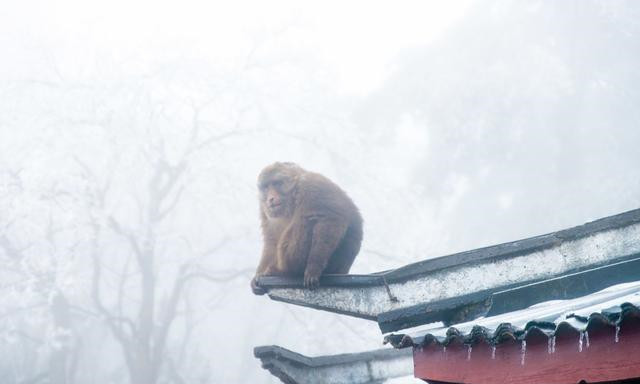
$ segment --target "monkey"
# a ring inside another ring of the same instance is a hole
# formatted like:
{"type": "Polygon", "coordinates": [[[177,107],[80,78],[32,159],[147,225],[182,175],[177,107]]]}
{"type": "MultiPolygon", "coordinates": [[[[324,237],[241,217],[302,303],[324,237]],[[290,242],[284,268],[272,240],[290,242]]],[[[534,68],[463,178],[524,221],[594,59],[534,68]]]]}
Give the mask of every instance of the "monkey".
{"type": "Polygon", "coordinates": [[[256,284],[256,279],[261,276],[276,276],[303,277],[304,287],[312,290],[319,286],[319,279],[322,274],[347,274],[360,248],[363,236],[363,220],[357,207],[342,189],[323,175],[305,170],[296,164],[288,162],[277,162],[264,168],[259,174],[258,183],[260,206],[260,217],[263,240],[262,256],[251,284],[254,294],[263,294],[267,292],[256,284]]]}

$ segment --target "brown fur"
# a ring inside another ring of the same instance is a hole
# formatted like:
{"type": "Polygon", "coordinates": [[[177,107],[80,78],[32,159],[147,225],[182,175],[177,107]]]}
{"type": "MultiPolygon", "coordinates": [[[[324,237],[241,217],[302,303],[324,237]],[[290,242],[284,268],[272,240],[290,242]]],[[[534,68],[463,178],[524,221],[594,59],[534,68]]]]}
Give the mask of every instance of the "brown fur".
{"type": "MultiPolygon", "coordinates": [[[[361,216],[356,206],[343,190],[327,178],[317,173],[309,172],[292,163],[275,163],[265,168],[259,175],[258,184],[260,191],[260,215],[264,244],[262,257],[256,272],[256,278],[263,275],[304,277],[304,287],[313,288],[318,287],[320,274],[347,274],[360,248],[363,234],[361,216]]],[[[256,285],[255,278],[251,281],[254,293],[261,294],[265,292],[256,285]]]]}

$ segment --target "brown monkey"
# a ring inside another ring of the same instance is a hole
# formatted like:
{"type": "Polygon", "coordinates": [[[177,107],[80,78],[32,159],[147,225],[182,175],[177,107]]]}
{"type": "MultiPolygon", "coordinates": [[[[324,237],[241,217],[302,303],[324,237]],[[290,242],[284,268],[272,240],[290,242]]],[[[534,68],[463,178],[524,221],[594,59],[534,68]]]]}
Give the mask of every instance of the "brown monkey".
{"type": "Polygon", "coordinates": [[[260,215],[264,244],[262,257],[251,285],[255,294],[262,294],[266,292],[256,285],[256,278],[260,276],[283,276],[304,277],[304,286],[312,289],[318,286],[320,274],[344,274],[348,272],[360,248],[363,234],[362,227],[363,220],[356,206],[343,190],[327,178],[317,173],[307,171],[295,164],[286,162],[273,164],[263,169],[258,178],[258,185],[260,193],[260,215]]]}

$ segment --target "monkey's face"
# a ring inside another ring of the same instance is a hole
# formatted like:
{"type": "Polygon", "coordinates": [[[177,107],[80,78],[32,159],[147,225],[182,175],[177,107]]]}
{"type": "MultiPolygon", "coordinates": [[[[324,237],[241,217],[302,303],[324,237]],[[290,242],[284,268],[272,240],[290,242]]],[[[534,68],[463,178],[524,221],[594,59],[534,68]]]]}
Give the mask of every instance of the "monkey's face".
{"type": "Polygon", "coordinates": [[[258,184],[260,195],[260,201],[262,210],[268,218],[274,218],[290,216],[294,205],[294,192],[300,169],[298,166],[293,167],[285,163],[277,163],[264,169],[259,177],[258,184]]]}
{"type": "Polygon", "coordinates": [[[268,185],[263,189],[261,191],[261,207],[264,212],[269,218],[273,218],[285,216],[287,209],[289,196],[282,192],[282,185],[280,181],[277,181],[268,185]]]}

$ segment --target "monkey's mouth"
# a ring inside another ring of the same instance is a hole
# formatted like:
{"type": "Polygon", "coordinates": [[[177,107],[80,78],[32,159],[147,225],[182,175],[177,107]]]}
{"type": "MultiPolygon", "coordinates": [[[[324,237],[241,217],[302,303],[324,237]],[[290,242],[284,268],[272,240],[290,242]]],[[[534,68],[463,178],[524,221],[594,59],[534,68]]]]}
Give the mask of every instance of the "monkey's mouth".
{"type": "Polygon", "coordinates": [[[272,218],[279,217],[283,214],[284,208],[282,204],[280,203],[281,204],[268,205],[266,209],[266,212],[268,216],[272,218]]]}

